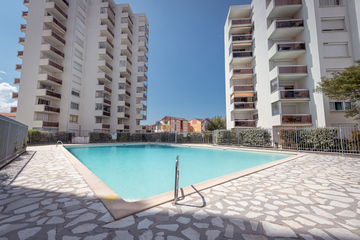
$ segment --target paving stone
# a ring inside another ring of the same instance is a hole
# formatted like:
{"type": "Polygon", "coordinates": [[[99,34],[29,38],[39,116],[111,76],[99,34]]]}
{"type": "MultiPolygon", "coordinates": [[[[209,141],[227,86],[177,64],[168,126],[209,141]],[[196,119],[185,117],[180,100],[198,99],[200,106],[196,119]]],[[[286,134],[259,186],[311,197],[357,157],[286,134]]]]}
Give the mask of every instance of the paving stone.
{"type": "Polygon", "coordinates": [[[351,218],[356,216],[358,214],[354,212],[349,210],[345,210],[343,211],[342,211],[338,213],[335,214],[339,216],[351,218]]]}
{"type": "Polygon", "coordinates": [[[334,240],[334,238],[330,237],[330,236],[320,229],[316,228],[308,230],[309,233],[313,235],[317,236],[325,240],[334,240]]]}
{"type": "Polygon", "coordinates": [[[218,230],[208,230],[205,232],[205,236],[206,235],[208,240],[214,240],[219,236],[221,232],[218,230]]]}
{"type": "Polygon", "coordinates": [[[267,240],[268,238],[264,236],[260,235],[243,234],[242,234],[243,238],[246,240],[267,240]]]}
{"type": "Polygon", "coordinates": [[[193,214],[193,217],[198,220],[201,220],[207,218],[209,216],[204,210],[200,210],[196,212],[193,214]]]}
{"type": "Polygon", "coordinates": [[[253,231],[256,231],[258,227],[258,222],[254,221],[250,221],[251,227],[253,231]]]}
{"type": "Polygon", "coordinates": [[[186,229],[180,232],[189,239],[192,240],[198,240],[200,239],[200,235],[197,231],[190,227],[186,229]]]}
{"type": "Polygon", "coordinates": [[[212,225],[215,226],[220,227],[224,227],[224,225],[222,219],[219,217],[214,217],[216,218],[212,218],[211,221],[212,225]]]}
{"type": "Polygon", "coordinates": [[[9,224],[4,224],[0,225],[0,236],[4,236],[6,234],[19,229],[26,227],[28,224],[23,223],[21,224],[16,224],[13,223],[9,224]]]}
{"type": "Polygon", "coordinates": [[[153,234],[151,230],[147,230],[147,231],[143,233],[143,234],[139,236],[139,240],[151,240],[153,238],[153,234]]]}
{"type": "Polygon", "coordinates": [[[24,240],[29,238],[33,236],[41,230],[41,227],[33,227],[35,228],[30,228],[22,230],[18,232],[18,237],[19,235],[20,240],[24,240]]]}
{"type": "Polygon", "coordinates": [[[325,229],[325,230],[339,239],[345,239],[360,240],[360,237],[356,235],[350,231],[342,228],[328,228],[330,229],[325,229]]]}
{"type": "Polygon", "coordinates": [[[81,222],[87,221],[95,219],[95,218],[97,214],[91,213],[86,213],[82,215],[77,218],[66,225],[65,228],[73,226],[81,222]]]}
{"type": "Polygon", "coordinates": [[[39,208],[39,204],[35,204],[31,205],[21,208],[14,210],[15,215],[16,214],[19,214],[29,212],[39,208]]]}
{"type": "Polygon", "coordinates": [[[296,229],[300,228],[304,227],[303,226],[296,222],[292,220],[282,220],[283,222],[292,228],[296,229]]]}
{"type": "MultiPolygon", "coordinates": [[[[138,225],[137,229],[147,229],[155,222],[148,220],[146,217],[145,219],[139,222],[138,225]]],[[[190,222],[190,219],[189,220],[190,222]]]]}
{"type": "Polygon", "coordinates": [[[130,231],[126,231],[118,230],[119,231],[115,231],[115,233],[119,240],[132,240],[134,239],[134,235],[133,237],[129,232],[130,231]]]}
{"type": "Polygon", "coordinates": [[[245,228],[244,221],[241,219],[230,219],[229,221],[238,227],[243,230],[245,230],[245,228]]]}
{"type": "Polygon", "coordinates": [[[264,221],[262,222],[261,222],[263,227],[265,231],[267,236],[272,237],[293,237],[293,238],[297,237],[297,236],[291,228],[282,226],[277,224],[271,223],[269,223],[264,221]]]}
{"type": "Polygon", "coordinates": [[[177,219],[177,223],[178,222],[182,224],[187,224],[192,220],[189,218],[184,217],[180,217],[177,219]]]}
{"type": "Polygon", "coordinates": [[[234,226],[229,224],[226,226],[224,237],[231,238],[235,237],[234,236],[234,226]]]}
{"type": "Polygon", "coordinates": [[[99,226],[96,224],[91,223],[87,223],[85,224],[80,225],[73,229],[72,230],[73,233],[76,234],[82,233],[86,233],[91,231],[97,227],[99,226]]]}
{"type": "Polygon", "coordinates": [[[156,228],[167,230],[172,231],[176,231],[179,227],[179,225],[177,224],[163,224],[161,225],[157,225],[156,228]]]}
{"type": "Polygon", "coordinates": [[[320,224],[321,224],[334,225],[332,224],[334,223],[329,221],[314,215],[308,214],[299,214],[302,216],[306,218],[311,219],[311,220],[320,224]]]}
{"type": "Polygon", "coordinates": [[[198,228],[202,229],[203,228],[209,228],[209,224],[205,223],[194,223],[192,224],[198,228]]]}
{"type": "Polygon", "coordinates": [[[359,228],[360,226],[360,220],[358,219],[349,219],[351,220],[346,220],[346,224],[359,228]]]}
{"type": "Polygon", "coordinates": [[[65,222],[65,221],[64,219],[60,217],[55,216],[51,218],[46,222],[47,225],[54,224],[60,224],[65,222]]]}

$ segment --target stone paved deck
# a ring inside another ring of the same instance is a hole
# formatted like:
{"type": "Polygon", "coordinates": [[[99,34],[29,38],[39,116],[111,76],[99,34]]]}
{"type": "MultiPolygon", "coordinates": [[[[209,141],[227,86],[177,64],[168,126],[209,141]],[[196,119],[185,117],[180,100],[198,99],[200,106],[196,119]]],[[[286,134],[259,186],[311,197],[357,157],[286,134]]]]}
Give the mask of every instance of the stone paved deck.
{"type": "Polygon", "coordinates": [[[67,240],[84,239],[88,240],[103,239],[154,239],[158,240],[165,239],[173,240],[182,239],[280,239],[360,239],[360,158],[310,154],[300,158],[260,172],[249,175],[187,197],[177,207],[168,203],[117,221],[113,219],[83,179],[59,149],[54,146],[28,147],[28,152],[0,171],[0,240],[31,239],[60,239],[67,240]]]}

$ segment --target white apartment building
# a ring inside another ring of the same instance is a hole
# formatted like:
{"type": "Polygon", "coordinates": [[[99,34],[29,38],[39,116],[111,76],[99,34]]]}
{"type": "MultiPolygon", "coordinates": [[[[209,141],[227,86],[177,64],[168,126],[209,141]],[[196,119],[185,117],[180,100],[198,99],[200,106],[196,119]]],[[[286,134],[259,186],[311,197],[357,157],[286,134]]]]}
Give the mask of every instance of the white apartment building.
{"type": "Polygon", "coordinates": [[[13,94],[13,98],[18,100],[16,120],[28,125],[30,129],[77,132],[81,130],[100,132],[142,132],[141,120],[145,120],[147,116],[147,86],[149,26],[148,19],[144,13],[134,14],[128,4],[115,4],[114,0],[23,0],[29,10],[22,13],[23,18],[27,20],[27,24],[21,24],[21,31],[25,33],[25,37],[20,37],[19,42],[24,46],[24,50],[18,52],[18,57],[22,58],[22,64],[16,65],[16,70],[21,71],[21,78],[13,80],[15,84],[19,85],[19,92],[13,94]]]}
{"type": "Polygon", "coordinates": [[[333,72],[340,71],[347,67],[355,64],[355,60],[360,59],[360,36],[359,32],[360,20],[360,1],[356,0],[253,0],[250,5],[239,5],[230,7],[224,29],[225,57],[226,111],[227,129],[250,128],[260,127],[267,128],[290,126],[305,126],[324,127],[342,125],[352,125],[360,123],[350,118],[344,118],[344,110],[349,104],[346,100],[339,102],[328,98],[322,94],[312,92],[324,76],[331,77],[333,72]]]}

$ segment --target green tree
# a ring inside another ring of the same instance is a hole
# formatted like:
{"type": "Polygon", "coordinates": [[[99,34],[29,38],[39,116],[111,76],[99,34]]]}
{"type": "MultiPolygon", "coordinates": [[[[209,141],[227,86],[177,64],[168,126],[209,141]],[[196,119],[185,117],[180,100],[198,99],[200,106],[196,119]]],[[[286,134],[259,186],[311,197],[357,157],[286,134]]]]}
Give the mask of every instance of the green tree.
{"type": "Polygon", "coordinates": [[[222,116],[216,116],[213,118],[211,118],[210,123],[207,128],[208,131],[212,131],[220,129],[224,129],[226,128],[225,119],[222,119],[222,116]]]}
{"type": "Polygon", "coordinates": [[[360,119],[360,108],[358,102],[360,99],[360,60],[357,60],[355,65],[345,68],[345,70],[332,73],[332,78],[322,77],[322,82],[315,88],[315,92],[320,92],[324,94],[331,99],[342,101],[347,100],[345,101],[351,102],[351,106],[345,109],[345,117],[353,117],[357,120],[360,119]]]}
{"type": "Polygon", "coordinates": [[[170,128],[171,127],[167,124],[163,124],[162,126],[162,130],[166,132],[168,132],[170,128]]]}

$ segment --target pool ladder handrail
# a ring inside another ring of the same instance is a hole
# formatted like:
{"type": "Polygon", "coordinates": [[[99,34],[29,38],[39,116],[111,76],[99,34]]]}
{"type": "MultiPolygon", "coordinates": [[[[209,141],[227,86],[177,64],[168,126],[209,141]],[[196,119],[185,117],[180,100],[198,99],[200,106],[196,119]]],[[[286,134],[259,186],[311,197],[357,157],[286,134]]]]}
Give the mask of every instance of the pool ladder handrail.
{"type": "Polygon", "coordinates": [[[63,144],[61,145],[64,146],[63,142],[59,140],[58,142],[57,140],[56,147],[57,147],[59,143],[63,144]]]}
{"type": "Polygon", "coordinates": [[[175,175],[175,183],[174,196],[174,200],[173,205],[176,205],[178,200],[179,200],[178,196],[179,186],[179,156],[176,157],[175,175]]]}

